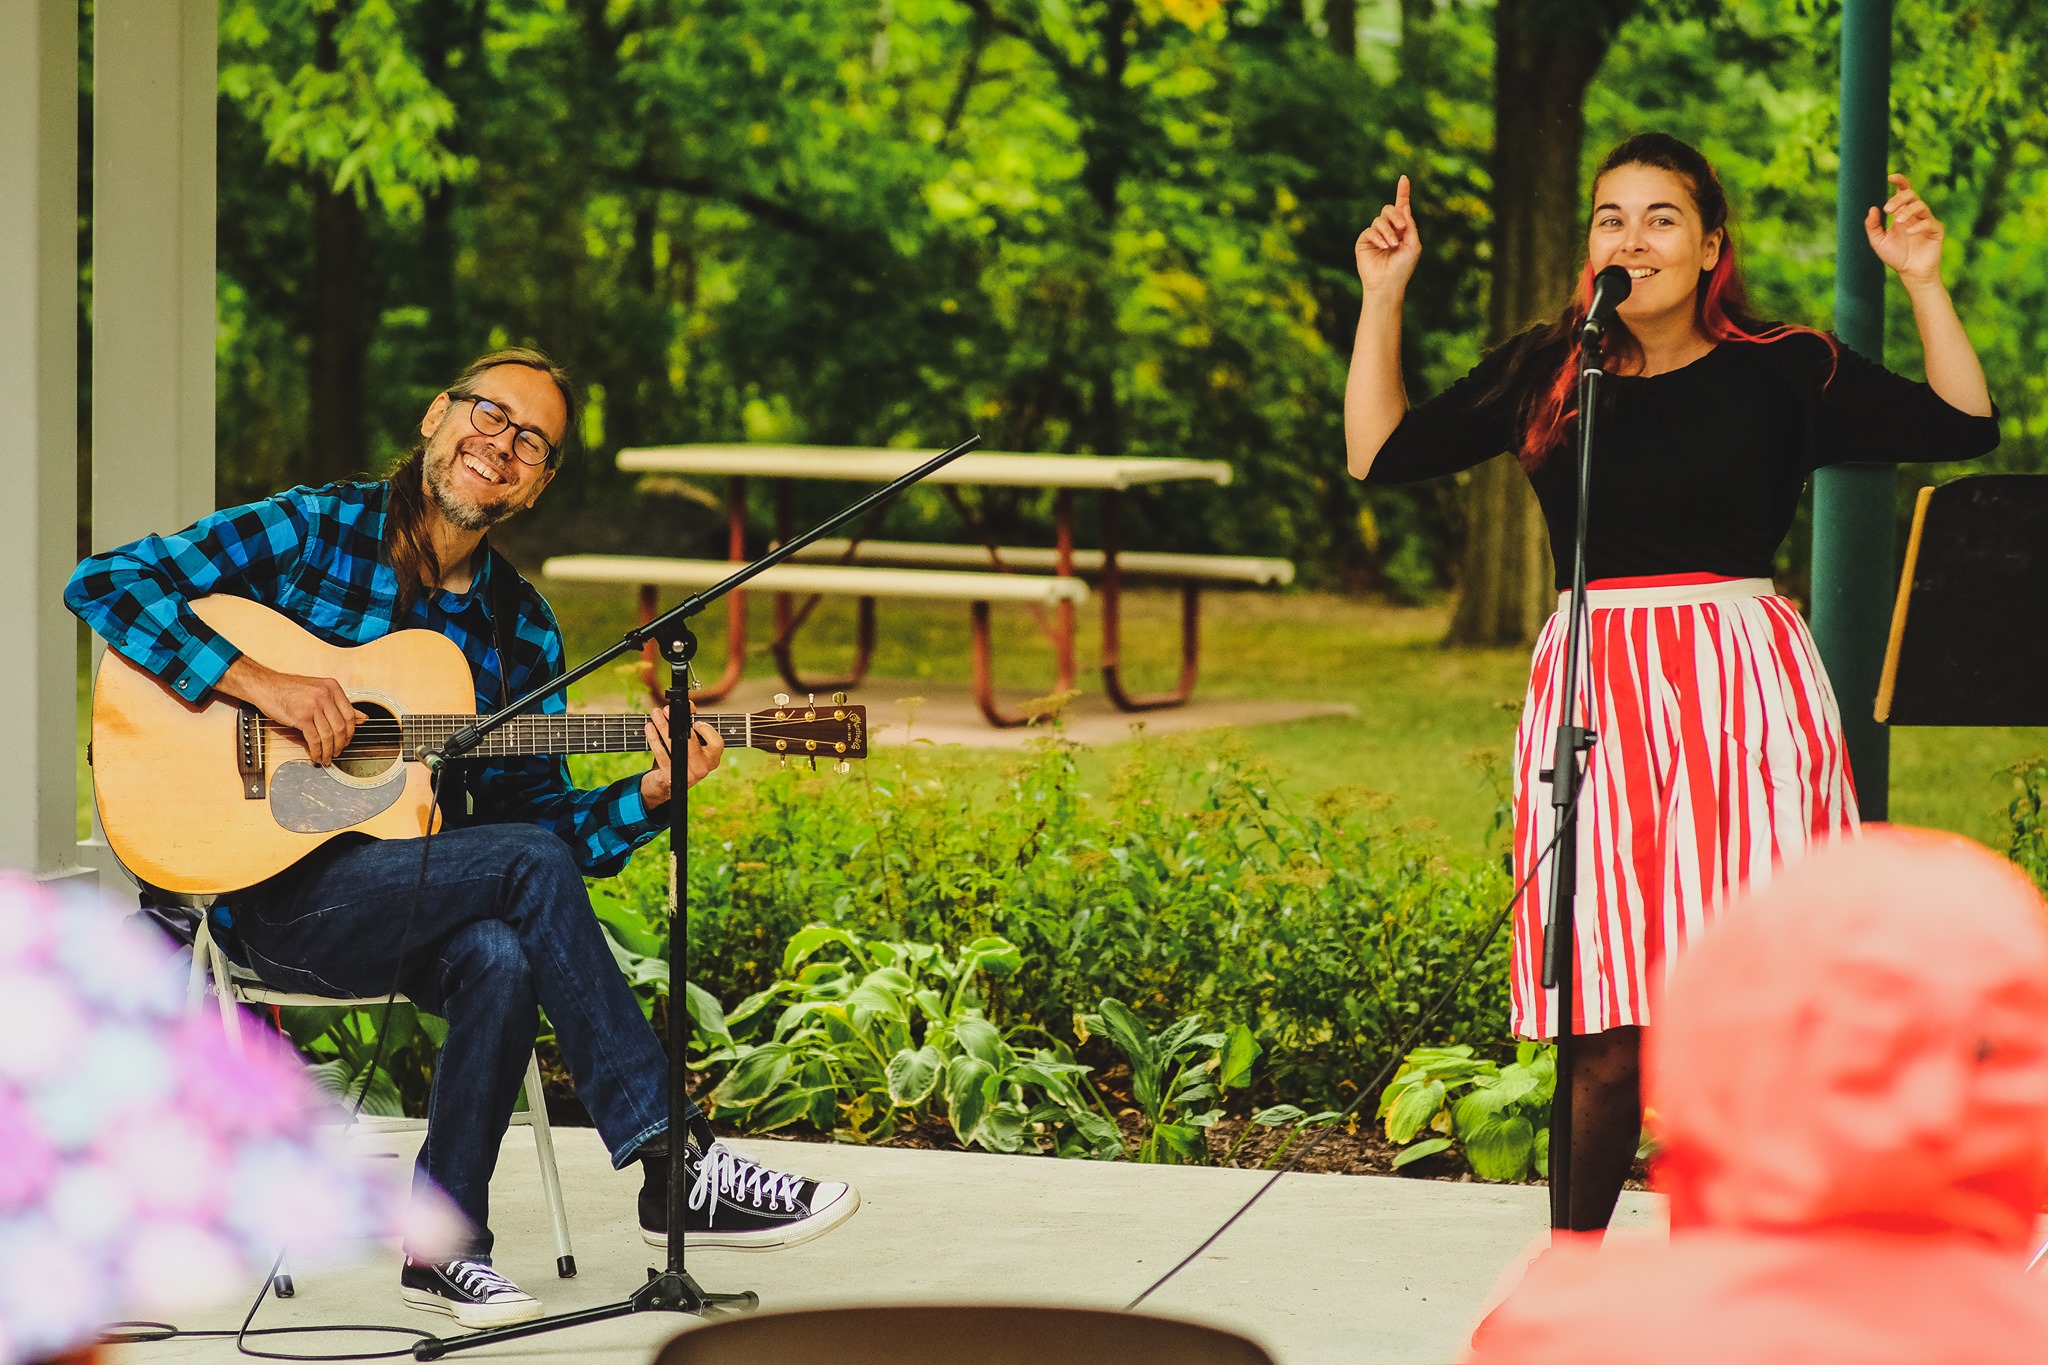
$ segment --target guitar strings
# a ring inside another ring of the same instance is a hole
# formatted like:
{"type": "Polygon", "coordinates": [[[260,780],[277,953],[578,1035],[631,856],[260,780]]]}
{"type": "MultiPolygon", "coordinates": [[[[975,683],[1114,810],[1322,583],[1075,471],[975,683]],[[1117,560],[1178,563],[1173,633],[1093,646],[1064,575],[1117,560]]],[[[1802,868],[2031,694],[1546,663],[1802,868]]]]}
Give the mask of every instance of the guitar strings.
{"type": "MultiPolygon", "coordinates": [[[[518,731],[593,726],[622,728],[645,725],[646,716],[582,716],[572,715],[540,718],[546,724],[535,724],[522,718],[505,727],[518,731]]],[[[358,722],[355,728],[357,732],[397,729],[426,733],[438,728],[457,729],[472,722],[466,718],[415,717],[399,721],[375,717],[358,722]]],[[[823,716],[809,721],[801,717],[788,717],[780,720],[753,720],[752,728],[756,733],[775,730],[779,727],[831,724],[831,720],[823,716]]],[[[729,733],[744,733],[748,727],[744,717],[734,719],[699,717],[696,721],[729,733]]],[[[265,718],[261,727],[267,732],[299,732],[294,728],[265,718]]]]}

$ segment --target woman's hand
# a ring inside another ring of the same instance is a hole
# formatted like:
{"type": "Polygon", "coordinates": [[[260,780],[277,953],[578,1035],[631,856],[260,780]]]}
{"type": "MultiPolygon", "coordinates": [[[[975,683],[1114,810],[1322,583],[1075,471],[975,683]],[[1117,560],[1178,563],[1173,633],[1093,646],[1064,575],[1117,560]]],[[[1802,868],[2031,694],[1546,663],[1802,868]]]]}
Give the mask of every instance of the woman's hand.
{"type": "Polygon", "coordinates": [[[1419,236],[1410,209],[1410,183],[1404,174],[1398,181],[1394,203],[1384,206],[1377,217],[1359,236],[1354,247],[1357,270],[1367,293],[1404,291],[1417,266],[1421,251],[1419,236]]]}
{"type": "Polygon", "coordinates": [[[1880,208],[1869,209],[1864,226],[1872,249],[1883,263],[1897,273],[1910,299],[1921,340],[1927,382],[1937,395],[1959,411],[1976,416],[1991,416],[1994,410],[1979,360],[1941,280],[1940,261],[1945,228],[1912,189],[1906,176],[1894,173],[1887,178],[1897,192],[1880,208]],[[1884,214],[1892,215],[1889,228],[1882,226],[1884,214]]]}
{"type": "Polygon", "coordinates": [[[1940,264],[1945,229],[1928,206],[1911,188],[1907,176],[1894,173],[1887,178],[1897,192],[1880,208],[1869,209],[1864,224],[1871,248],[1886,266],[1896,272],[1907,287],[1941,283],[1940,264]],[[1883,226],[1886,214],[1891,218],[1890,227],[1883,226]]]}

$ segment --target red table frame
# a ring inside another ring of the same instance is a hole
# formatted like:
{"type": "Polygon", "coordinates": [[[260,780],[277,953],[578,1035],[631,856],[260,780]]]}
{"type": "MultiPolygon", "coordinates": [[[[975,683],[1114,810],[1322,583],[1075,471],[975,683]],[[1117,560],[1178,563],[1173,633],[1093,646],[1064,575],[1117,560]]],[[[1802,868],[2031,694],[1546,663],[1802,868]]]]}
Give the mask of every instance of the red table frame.
{"type": "MultiPolygon", "coordinates": [[[[1121,491],[1103,488],[1102,525],[1103,568],[1098,589],[1102,613],[1101,671],[1106,695],[1120,711],[1139,712],[1180,706],[1190,700],[1199,672],[1200,583],[1190,578],[1181,582],[1181,664],[1176,689],[1147,695],[1129,692],[1121,677],[1121,491]]],[[[815,693],[849,689],[866,678],[875,642],[876,598],[858,597],[855,657],[846,676],[809,680],[800,673],[794,657],[794,637],[823,597],[815,593],[799,608],[793,593],[778,592],[775,603],[776,636],[769,647],[781,678],[795,693],[815,693]]],[[[1005,710],[996,701],[989,601],[970,602],[972,684],[975,703],[992,726],[1012,728],[1029,724],[1033,715],[1005,710]]],[[[746,658],[746,591],[737,589],[726,598],[726,656],[723,672],[713,683],[691,690],[691,700],[711,705],[726,697],[740,680],[746,658]]],[[[1071,691],[1076,678],[1074,602],[1061,601],[1050,619],[1035,605],[1030,609],[1055,650],[1055,692],[1071,691]]],[[[1074,578],[1073,489],[1061,488],[1055,496],[1055,575],[1074,578]]],[[[745,476],[729,475],[727,492],[728,560],[745,563],[745,476]]],[[[947,491],[988,552],[993,570],[1015,573],[951,486],[947,491]]],[[[791,535],[793,479],[777,479],[777,538],[791,535]]],[[[653,621],[660,606],[654,585],[641,585],[639,605],[642,623],[653,621]]],[[[657,653],[650,642],[643,676],[652,695],[665,696],[658,683],[657,653]]]]}

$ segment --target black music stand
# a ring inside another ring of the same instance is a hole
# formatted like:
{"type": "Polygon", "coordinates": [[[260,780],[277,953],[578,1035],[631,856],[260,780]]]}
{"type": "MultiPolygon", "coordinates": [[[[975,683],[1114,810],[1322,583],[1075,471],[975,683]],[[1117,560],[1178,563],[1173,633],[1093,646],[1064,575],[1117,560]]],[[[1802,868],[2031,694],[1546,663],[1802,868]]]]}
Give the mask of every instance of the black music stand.
{"type": "Polygon", "coordinates": [[[1876,721],[1892,725],[1949,726],[2048,726],[2048,475],[1985,475],[1964,478],[1919,492],[1874,713],[1876,721]]]}

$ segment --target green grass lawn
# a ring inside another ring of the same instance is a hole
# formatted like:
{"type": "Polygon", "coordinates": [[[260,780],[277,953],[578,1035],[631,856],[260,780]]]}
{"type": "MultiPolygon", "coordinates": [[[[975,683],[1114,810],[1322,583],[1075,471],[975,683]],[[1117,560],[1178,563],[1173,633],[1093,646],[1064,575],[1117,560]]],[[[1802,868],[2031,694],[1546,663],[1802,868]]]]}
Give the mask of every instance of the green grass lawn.
{"type": "MultiPolygon", "coordinates": [[[[1249,728],[1242,735],[1267,760],[1280,787],[1304,797],[1344,785],[1385,793],[1402,820],[1430,824],[1450,843],[1476,849],[1494,819],[1526,679],[1526,650],[1450,651],[1439,645],[1449,620],[1447,607],[1405,608],[1320,592],[1211,592],[1204,603],[1201,696],[1338,700],[1356,706],[1358,716],[1249,728]]],[[[1955,830],[2003,850],[2005,808],[2015,787],[2005,770],[2020,759],[2048,751],[2048,729],[1945,728],[1896,730],[1893,743],[1892,814],[1895,821],[1955,830]]],[[[881,603],[873,678],[965,683],[969,678],[966,610],[958,605],[892,601],[881,603]]],[[[1141,690],[1167,687],[1177,666],[1178,596],[1168,590],[1142,590],[1127,594],[1123,651],[1126,682],[1141,690]]],[[[592,653],[636,623],[629,590],[556,584],[549,589],[574,658],[592,653]]],[[[1000,679],[1023,686],[1051,677],[1052,651],[1024,611],[997,609],[996,656],[1000,679]]],[[[801,659],[824,671],[850,658],[854,615],[850,602],[827,600],[806,629],[801,659]]],[[[716,607],[700,625],[704,674],[723,666],[724,610],[716,607]]],[[[1099,654],[1099,622],[1092,605],[1081,613],[1081,687],[1098,686],[1092,667],[1099,654]]],[[[751,640],[760,646],[771,637],[768,601],[756,600],[749,618],[751,640]]],[[[997,766],[986,755],[926,759],[953,767],[997,766]]],[[[590,688],[589,700],[623,696],[624,681],[590,688]]],[[[764,653],[751,664],[747,676],[773,676],[764,653]]],[[[1114,755],[1095,754],[1084,768],[1107,769],[1114,755]]]]}
{"type": "MultiPolygon", "coordinates": [[[[1439,646],[1449,616],[1445,607],[1405,608],[1321,593],[1215,592],[1204,603],[1202,696],[1333,700],[1354,704],[1358,716],[1251,728],[1241,733],[1269,765],[1279,789],[1302,798],[1347,785],[1386,795],[1400,820],[1436,831],[1450,847],[1477,850],[1495,817],[1526,675],[1527,655],[1523,650],[1453,651],[1439,646]]],[[[1899,729],[1893,741],[1892,814],[1896,821],[1955,830],[2003,850],[2005,807],[2014,787],[2005,769],[2022,758],[2048,751],[2048,729],[1899,729]]],[[[966,608],[944,603],[882,602],[873,678],[964,683],[969,679],[966,608]]],[[[1141,590],[1126,595],[1125,681],[1141,690],[1167,687],[1177,662],[1178,598],[1166,590],[1141,590]]],[[[573,660],[589,657],[637,622],[630,589],[585,585],[548,585],[573,660]]],[[[997,609],[996,654],[1001,679],[1024,687],[1051,677],[1051,649],[1022,609],[997,609]]],[[[823,672],[850,657],[854,613],[849,602],[827,600],[806,629],[801,659],[823,672]]],[[[970,750],[890,759],[939,766],[967,780],[1001,772],[1000,757],[970,750]]],[[[613,705],[629,693],[631,667],[580,686],[577,701],[613,705]]],[[[1084,607],[1080,635],[1081,687],[1097,686],[1098,619],[1084,607]]],[[[702,621],[703,672],[714,675],[723,666],[723,607],[702,621]]],[[[758,647],[770,637],[771,607],[764,597],[751,608],[751,637],[758,647]]],[[[1117,758],[1108,750],[1083,755],[1084,775],[1106,774],[1117,758]]],[[[751,662],[747,676],[773,676],[764,651],[751,662]]],[[[81,740],[81,833],[89,803],[81,740]]],[[[81,715],[89,710],[81,672],[81,715]]]]}

